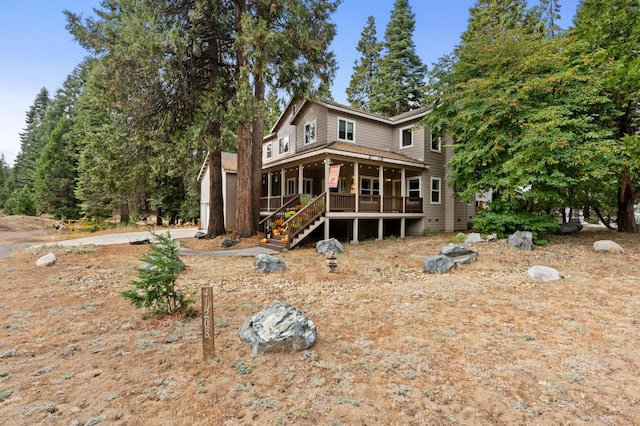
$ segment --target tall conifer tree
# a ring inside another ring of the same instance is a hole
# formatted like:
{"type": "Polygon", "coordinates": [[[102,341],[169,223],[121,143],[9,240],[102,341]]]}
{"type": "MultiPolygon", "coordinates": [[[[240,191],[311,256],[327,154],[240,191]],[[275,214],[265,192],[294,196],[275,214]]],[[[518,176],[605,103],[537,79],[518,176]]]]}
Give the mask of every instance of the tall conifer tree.
{"type": "Polygon", "coordinates": [[[408,0],[396,0],[394,6],[389,23],[386,28],[383,46],[383,54],[380,60],[379,71],[373,81],[373,96],[370,100],[370,111],[387,116],[394,116],[422,106],[427,68],[423,64],[416,51],[413,35],[415,28],[415,16],[412,11],[408,0]]]}
{"type": "Polygon", "coordinates": [[[347,99],[351,106],[367,111],[370,109],[370,102],[373,91],[373,81],[377,73],[379,64],[382,47],[377,38],[377,34],[375,20],[374,16],[369,16],[366,25],[361,33],[361,37],[357,45],[357,50],[361,55],[359,59],[354,62],[353,73],[348,88],[346,89],[347,99]]]}

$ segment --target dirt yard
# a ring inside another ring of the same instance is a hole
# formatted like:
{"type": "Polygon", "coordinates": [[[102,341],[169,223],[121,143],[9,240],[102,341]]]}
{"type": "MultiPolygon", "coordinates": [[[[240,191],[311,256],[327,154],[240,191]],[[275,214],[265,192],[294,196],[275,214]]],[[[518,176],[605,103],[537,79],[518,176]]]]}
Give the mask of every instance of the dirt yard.
{"type": "Polygon", "coordinates": [[[440,235],[346,246],[346,253],[339,256],[338,273],[328,273],[324,258],[309,247],[279,254],[288,267],[285,272],[263,275],[254,271],[252,258],[184,256],[187,267],[178,280],[180,285],[195,292],[210,284],[215,290],[215,361],[203,361],[199,318],[188,320],[173,318],[147,320],[118,294],[129,287],[146,247],[128,245],[56,249],[57,265],[37,268],[34,261],[47,251],[26,249],[1,260],[0,418],[1,424],[118,425],[547,425],[640,425],[640,237],[607,232],[583,232],[580,236],[554,237],[549,245],[527,252],[507,247],[505,242],[475,244],[480,260],[446,275],[426,275],[422,270],[423,257],[438,253],[452,235],[440,235]],[[248,345],[240,341],[236,332],[243,321],[274,301],[289,302],[315,322],[319,334],[316,344],[305,352],[252,357],[248,345]],[[534,283],[525,273],[533,264],[557,268],[565,278],[551,283],[534,283]],[[624,256],[593,252],[592,243],[600,239],[613,239],[626,249],[624,256]]]}

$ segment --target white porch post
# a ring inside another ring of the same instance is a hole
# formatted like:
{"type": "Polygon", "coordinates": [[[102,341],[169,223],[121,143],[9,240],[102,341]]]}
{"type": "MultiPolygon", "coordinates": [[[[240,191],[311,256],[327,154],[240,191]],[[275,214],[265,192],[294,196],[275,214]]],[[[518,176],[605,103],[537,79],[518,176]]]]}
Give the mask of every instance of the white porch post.
{"type": "Polygon", "coordinates": [[[324,239],[326,240],[330,238],[329,234],[330,224],[330,219],[325,216],[324,229],[324,239]]]}
{"type": "Polygon", "coordinates": [[[285,180],[286,172],[284,168],[283,167],[280,171],[280,181],[281,191],[280,189],[281,197],[281,201],[280,205],[282,206],[284,204],[284,200],[286,184],[285,180]]]}
{"type": "Polygon", "coordinates": [[[401,168],[401,185],[402,207],[402,212],[406,214],[406,195],[407,197],[406,188],[406,172],[405,168],[401,168]]]}
{"type": "Polygon", "coordinates": [[[298,194],[302,194],[303,192],[303,184],[304,170],[304,166],[303,164],[299,164],[298,167],[298,194]]]}
{"type": "Polygon", "coordinates": [[[383,240],[384,230],[383,223],[384,219],[380,218],[378,220],[378,240],[383,240]]]}
{"type": "MultiPolygon", "coordinates": [[[[330,213],[330,201],[329,178],[329,173],[331,161],[328,157],[324,161],[324,181],[325,203],[325,211],[330,213]]],[[[329,225],[327,220],[325,223],[325,235],[327,239],[328,237],[329,225]]]]}
{"type": "Polygon", "coordinates": [[[384,169],[382,165],[378,165],[379,173],[379,193],[380,205],[379,210],[381,213],[384,212],[384,169]]]}
{"type": "Polygon", "coordinates": [[[401,218],[400,234],[400,238],[405,238],[406,236],[406,220],[403,216],[403,218],[401,218]]]}
{"type": "Polygon", "coordinates": [[[359,163],[356,161],[354,164],[355,194],[355,202],[354,211],[357,212],[359,211],[359,163]]]}
{"type": "Polygon", "coordinates": [[[271,182],[272,173],[268,171],[267,176],[267,197],[268,201],[267,206],[267,211],[270,211],[271,209],[272,186],[272,180],[271,182]]]}
{"type": "Polygon", "coordinates": [[[358,242],[359,240],[359,220],[358,218],[354,218],[353,221],[353,240],[354,242],[358,242]]]}

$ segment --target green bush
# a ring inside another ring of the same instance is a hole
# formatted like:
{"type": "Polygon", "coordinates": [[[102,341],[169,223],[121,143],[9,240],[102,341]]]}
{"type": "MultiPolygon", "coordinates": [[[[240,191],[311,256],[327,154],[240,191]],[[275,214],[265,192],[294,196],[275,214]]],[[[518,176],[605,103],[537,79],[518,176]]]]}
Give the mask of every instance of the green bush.
{"type": "Polygon", "coordinates": [[[536,244],[544,246],[548,241],[546,237],[555,232],[558,228],[557,220],[554,216],[546,214],[538,214],[527,211],[517,211],[511,208],[502,208],[492,205],[490,208],[480,211],[476,216],[474,220],[474,228],[488,234],[497,234],[500,238],[505,237],[517,231],[530,231],[536,244]]]}
{"type": "Polygon", "coordinates": [[[193,312],[193,305],[195,301],[189,294],[176,288],[176,282],[179,272],[183,269],[184,265],[178,256],[180,247],[178,242],[170,237],[170,232],[164,234],[153,234],[157,241],[152,246],[152,251],[140,258],[148,264],[138,270],[139,280],[129,281],[136,288],[124,291],[120,294],[126,298],[138,309],[145,308],[153,316],[163,316],[177,313],[189,317],[193,312]]]}

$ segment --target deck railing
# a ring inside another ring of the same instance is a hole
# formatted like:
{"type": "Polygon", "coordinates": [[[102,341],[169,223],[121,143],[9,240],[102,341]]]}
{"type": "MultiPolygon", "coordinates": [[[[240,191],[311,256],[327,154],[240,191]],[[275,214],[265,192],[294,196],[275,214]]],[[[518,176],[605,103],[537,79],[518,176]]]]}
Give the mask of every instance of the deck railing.
{"type": "Polygon", "coordinates": [[[285,215],[288,210],[294,206],[300,203],[300,195],[295,195],[290,198],[286,203],[281,206],[270,215],[259,222],[259,227],[262,227],[264,233],[267,229],[272,223],[273,223],[277,220],[282,220],[283,223],[286,220],[285,215]]]}
{"type": "Polygon", "coordinates": [[[287,248],[290,248],[290,245],[297,235],[304,231],[310,225],[325,212],[325,203],[326,193],[323,193],[312,200],[284,223],[284,226],[287,230],[287,248]]]}
{"type": "MultiPolygon", "coordinates": [[[[412,197],[369,195],[362,194],[358,196],[358,211],[363,212],[381,212],[380,203],[382,203],[382,211],[386,213],[423,213],[423,198],[419,197],[412,197]]],[[[355,212],[356,200],[355,194],[345,193],[329,193],[329,210],[333,212],[355,212]]],[[[262,211],[265,211],[266,202],[268,197],[262,197],[262,211]]],[[[281,197],[271,197],[273,204],[277,201],[279,204],[281,197]]],[[[289,200],[285,203],[284,211],[286,211],[286,206],[296,205],[289,200]]],[[[283,207],[278,205],[278,208],[273,210],[280,211],[283,207]]],[[[272,220],[279,219],[284,219],[284,217],[277,217],[272,220]]]]}

